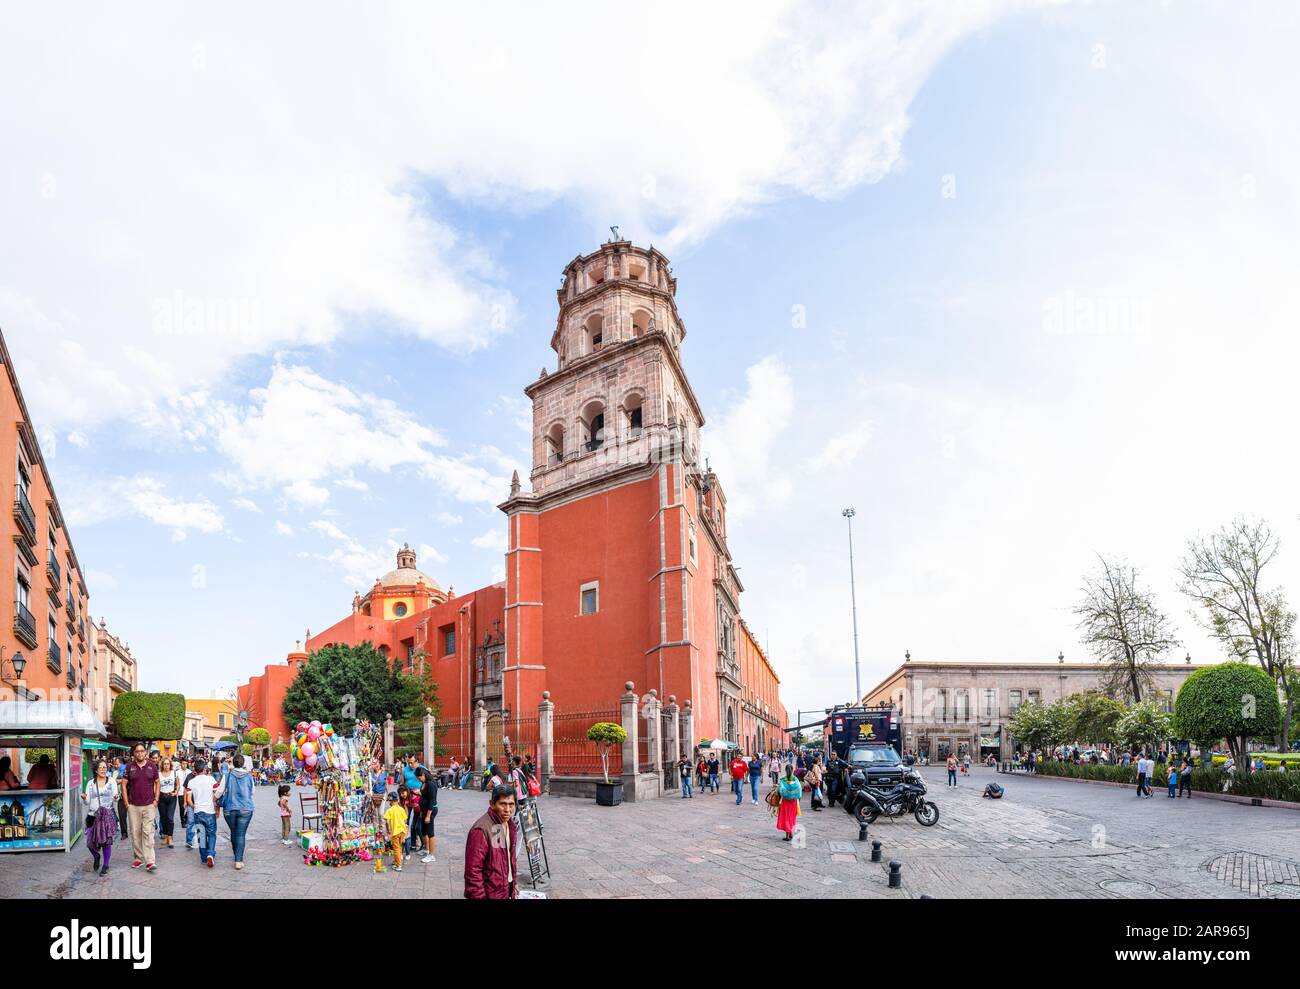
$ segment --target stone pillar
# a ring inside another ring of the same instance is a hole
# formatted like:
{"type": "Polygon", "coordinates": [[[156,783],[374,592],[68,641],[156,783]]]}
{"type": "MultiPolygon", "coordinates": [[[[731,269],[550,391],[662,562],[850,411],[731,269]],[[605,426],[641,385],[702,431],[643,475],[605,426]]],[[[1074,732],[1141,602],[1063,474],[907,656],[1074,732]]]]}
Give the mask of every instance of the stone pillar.
{"type": "Polygon", "coordinates": [[[537,770],[540,777],[539,782],[543,792],[548,792],[549,781],[553,771],[553,729],[554,705],[550,700],[550,691],[543,691],[542,699],[538,707],[538,755],[537,770]]]}
{"type": "Polygon", "coordinates": [[[382,730],[383,758],[385,765],[391,765],[395,761],[394,738],[394,729],[391,714],[387,714],[382,730]]]}
{"type": "Polygon", "coordinates": [[[639,714],[633,681],[626,681],[625,692],[620,699],[621,723],[627,736],[623,744],[622,757],[622,777],[625,800],[632,801],[636,799],[638,772],[637,762],[638,750],[638,730],[639,714]]]}
{"type": "Polygon", "coordinates": [[[682,721],[681,712],[677,704],[675,695],[670,694],[665,711],[669,714],[671,735],[670,739],[671,747],[675,759],[681,759],[684,755],[682,743],[681,726],[682,721]]]}
{"type": "Polygon", "coordinates": [[[479,700],[476,705],[474,712],[473,737],[474,751],[474,769],[480,774],[487,765],[487,727],[488,713],[483,701],[479,700]]]}
{"type": "Polygon", "coordinates": [[[423,720],[423,764],[429,768],[433,768],[436,758],[436,729],[435,719],[430,707],[426,707],[426,711],[423,720]]]}
{"type": "Polygon", "coordinates": [[[683,753],[688,757],[693,759],[696,742],[695,735],[694,716],[691,699],[686,699],[679,719],[683,753]]]}
{"type": "Polygon", "coordinates": [[[662,766],[663,741],[662,736],[662,723],[660,715],[660,705],[656,689],[652,687],[642,707],[642,714],[646,725],[647,741],[646,746],[650,761],[650,770],[657,778],[657,785],[653,787],[654,795],[661,793],[668,787],[669,781],[663,777],[662,766]]]}

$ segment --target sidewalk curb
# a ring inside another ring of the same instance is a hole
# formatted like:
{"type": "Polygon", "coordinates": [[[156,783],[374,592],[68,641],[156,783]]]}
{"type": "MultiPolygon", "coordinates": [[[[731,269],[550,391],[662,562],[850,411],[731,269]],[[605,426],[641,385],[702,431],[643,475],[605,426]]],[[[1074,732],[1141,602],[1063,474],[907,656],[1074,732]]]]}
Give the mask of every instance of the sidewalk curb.
{"type": "MultiPolygon", "coordinates": [[[[1300,802],[1283,801],[1269,798],[1256,798],[1234,794],[1217,793],[1197,790],[1196,793],[1198,797],[1241,804],[1248,806],[1260,806],[1300,811],[1300,802]]],[[[1017,778],[1033,778],[1057,780],[1065,782],[1107,786],[1130,789],[1135,789],[1136,781],[1129,783],[1121,783],[1105,780],[1095,780],[1061,776],[1032,774],[1028,773],[997,773],[1001,775],[1017,778]]]]}

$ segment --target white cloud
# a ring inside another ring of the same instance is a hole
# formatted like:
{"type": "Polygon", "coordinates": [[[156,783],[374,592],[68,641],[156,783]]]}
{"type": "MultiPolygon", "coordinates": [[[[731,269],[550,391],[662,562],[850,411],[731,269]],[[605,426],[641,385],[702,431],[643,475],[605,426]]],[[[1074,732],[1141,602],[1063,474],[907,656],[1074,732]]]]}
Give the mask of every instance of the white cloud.
{"type": "Polygon", "coordinates": [[[336,525],[332,522],[323,519],[319,519],[310,523],[309,527],[314,530],[334,539],[344,541],[350,541],[350,538],[336,525]]]}
{"type": "Polygon", "coordinates": [[[224,527],[224,518],[219,508],[203,496],[189,501],[167,494],[164,483],[150,475],[138,475],[133,477],[96,478],[92,484],[77,484],[75,496],[68,499],[67,517],[71,526],[90,525],[123,517],[136,516],[170,529],[175,542],[184,540],[191,530],[207,534],[220,533],[224,527]]]}
{"type": "Polygon", "coordinates": [[[72,445],[83,449],[89,446],[89,439],[81,430],[73,430],[67,434],[67,439],[72,445]]]}
{"type": "Polygon", "coordinates": [[[706,428],[703,445],[728,497],[728,509],[732,518],[740,518],[764,504],[778,505],[787,498],[793,489],[790,478],[771,469],[769,463],[771,452],[780,435],[789,426],[794,409],[794,386],[784,362],[775,356],[768,356],[746,369],[746,390],[720,417],[717,424],[706,428]]]}
{"type": "Polygon", "coordinates": [[[817,455],[808,460],[807,469],[817,471],[846,467],[852,464],[871,439],[873,424],[868,421],[860,424],[856,427],[831,438],[817,455]]]}
{"type": "Polygon", "coordinates": [[[231,504],[242,510],[257,513],[261,511],[258,505],[248,497],[238,496],[231,499],[231,504]]]}
{"type": "Polygon", "coordinates": [[[463,520],[463,516],[444,511],[440,511],[432,517],[441,525],[450,527],[462,524],[463,520]]]}
{"type": "Polygon", "coordinates": [[[293,528],[288,524],[278,519],[275,524],[275,532],[280,535],[285,536],[292,536],[294,532],[293,528]]]}
{"type": "Polygon", "coordinates": [[[422,569],[426,568],[429,563],[446,563],[448,558],[434,547],[426,543],[420,543],[417,549],[417,559],[418,563],[422,569]]]}
{"type": "Polygon", "coordinates": [[[300,43],[305,6],[226,8],[217,16],[162,7],[127,24],[104,7],[71,19],[29,4],[0,39],[0,88],[42,98],[7,100],[0,114],[7,150],[0,164],[0,216],[23,235],[0,242],[0,314],[38,419],[81,426],[142,411],[211,384],[246,356],[335,340],[354,314],[457,351],[479,348],[509,328],[515,304],[491,257],[437,216],[423,190],[432,181],[456,198],[529,209],[564,200],[599,227],[615,216],[626,235],[668,248],[697,239],[730,217],[784,195],[835,196],[886,174],[899,159],[911,100],[944,53],[1013,5],[1010,0],[967,5],[897,3],[815,17],[790,0],[745,10],[694,5],[610,8],[597,17],[557,16],[547,7],[518,7],[505,19],[485,7],[406,7],[373,14],[339,6],[314,21],[312,45],[300,43]],[[590,71],[603,60],[619,65],[617,91],[592,95],[590,71]],[[57,38],[58,60],[31,38],[57,38]],[[611,100],[629,112],[601,112],[611,100]]]}
{"type": "Polygon", "coordinates": [[[472,539],[471,543],[476,547],[504,553],[507,548],[507,537],[504,527],[491,529],[472,539]]]}
{"type": "Polygon", "coordinates": [[[119,580],[111,574],[92,568],[88,568],[85,573],[88,589],[93,593],[116,590],[121,586],[119,580]]]}

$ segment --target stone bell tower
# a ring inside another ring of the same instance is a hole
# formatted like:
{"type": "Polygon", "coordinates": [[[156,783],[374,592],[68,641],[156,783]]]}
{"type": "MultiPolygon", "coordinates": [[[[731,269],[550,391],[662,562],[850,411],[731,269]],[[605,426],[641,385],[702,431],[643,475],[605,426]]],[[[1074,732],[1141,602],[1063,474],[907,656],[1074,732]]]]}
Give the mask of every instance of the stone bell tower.
{"type": "Polygon", "coordinates": [[[556,489],[595,480],[633,464],[675,459],[695,464],[703,416],[681,365],[680,349],[686,330],[675,303],[676,281],[663,254],[653,248],[637,248],[627,241],[610,241],[591,254],[575,258],[566,266],[557,296],[559,311],[550,344],[559,359],[554,373],[543,369],[540,377],[524,390],[533,403],[533,462],[530,478],[534,495],[546,495],[556,489]]]}
{"type": "Polygon", "coordinates": [[[681,349],[686,330],[675,301],[676,283],[663,253],[616,238],[566,264],[557,297],[558,315],[550,343],[557,362],[524,389],[533,406],[531,490],[515,482],[501,509],[508,517],[503,681],[504,707],[528,710],[546,689],[569,705],[601,705],[622,694],[628,680],[642,693],[693,701],[698,732],[718,732],[717,611],[734,576],[709,477],[696,466],[703,415],[682,366],[681,349]]]}

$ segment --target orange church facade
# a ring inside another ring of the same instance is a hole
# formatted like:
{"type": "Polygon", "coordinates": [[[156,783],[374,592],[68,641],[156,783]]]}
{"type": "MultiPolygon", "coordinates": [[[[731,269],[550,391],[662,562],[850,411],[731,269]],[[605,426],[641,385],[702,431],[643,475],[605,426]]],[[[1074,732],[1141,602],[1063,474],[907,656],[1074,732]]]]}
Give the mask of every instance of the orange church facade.
{"type": "Polygon", "coordinates": [[[703,415],[684,371],[680,349],[687,331],[675,305],[676,282],[660,252],[616,240],[570,262],[557,295],[559,310],[551,344],[557,363],[524,389],[533,406],[533,461],[528,492],[516,476],[502,509],[508,528],[506,581],[455,597],[416,567],[415,552],[403,546],[396,567],[353,601],[352,612],[241,688],[240,699],[275,736],[288,738],[279,703],[298,666],[323,645],[369,641],[409,669],[422,660],[434,666],[444,720],[467,721],[479,699],[492,711],[535,712],[545,690],[558,708],[610,706],[631,680],[641,695],[654,688],[662,701],[691,702],[696,738],[724,738],[750,748],[783,745],[786,720],[775,671],[740,619],[742,586],[728,548],[726,498],[718,475],[698,462],[703,415]]]}

